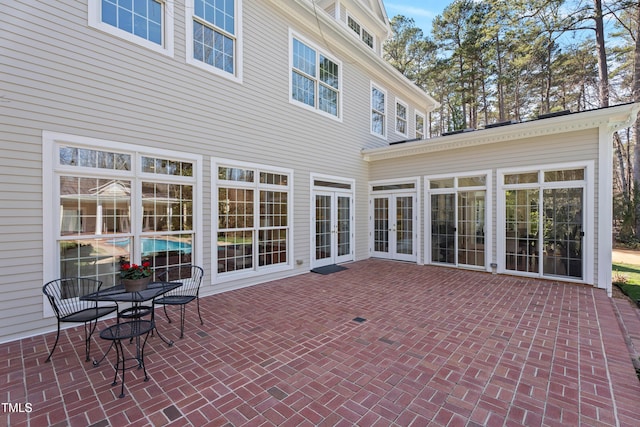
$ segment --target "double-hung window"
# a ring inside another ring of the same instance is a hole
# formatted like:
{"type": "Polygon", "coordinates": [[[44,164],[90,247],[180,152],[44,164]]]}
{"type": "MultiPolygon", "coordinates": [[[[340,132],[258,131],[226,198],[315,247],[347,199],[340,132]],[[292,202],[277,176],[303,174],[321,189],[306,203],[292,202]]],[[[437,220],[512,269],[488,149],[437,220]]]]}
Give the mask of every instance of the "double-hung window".
{"type": "Polygon", "coordinates": [[[217,246],[214,260],[217,264],[217,272],[220,277],[234,273],[251,273],[274,268],[290,268],[290,243],[291,193],[292,171],[283,169],[250,164],[223,161],[213,165],[217,175],[215,184],[217,205],[217,246]]]}
{"type": "Polygon", "coordinates": [[[386,91],[373,84],[371,86],[371,133],[381,137],[386,138],[386,91]]]}
{"type": "Polygon", "coordinates": [[[396,132],[404,136],[407,136],[408,130],[407,122],[408,112],[408,108],[406,104],[401,101],[396,100],[396,132]]]}
{"type": "Polygon", "coordinates": [[[228,78],[241,80],[240,65],[241,0],[186,0],[187,32],[186,36],[188,49],[187,62],[191,64],[228,78]]]}
{"type": "Polygon", "coordinates": [[[340,63],[330,58],[297,36],[292,36],[291,49],[291,101],[306,108],[315,110],[336,118],[340,118],[341,88],[341,67],[340,63]]]}
{"type": "Polygon", "coordinates": [[[124,263],[140,263],[148,261],[156,271],[171,267],[199,263],[197,200],[199,157],[174,152],[65,135],[45,134],[45,144],[50,150],[46,158],[44,171],[49,187],[45,192],[45,211],[46,225],[45,248],[52,250],[44,256],[50,263],[45,269],[46,277],[91,277],[104,281],[104,288],[119,283],[120,266],[124,263]]]}
{"type": "Polygon", "coordinates": [[[89,25],[93,27],[153,50],[169,55],[173,55],[173,1],[169,0],[89,0],[88,8],[89,18],[89,25]]]}
{"type": "Polygon", "coordinates": [[[425,116],[421,114],[416,112],[415,117],[415,137],[418,139],[424,139],[425,137],[425,116]]]}

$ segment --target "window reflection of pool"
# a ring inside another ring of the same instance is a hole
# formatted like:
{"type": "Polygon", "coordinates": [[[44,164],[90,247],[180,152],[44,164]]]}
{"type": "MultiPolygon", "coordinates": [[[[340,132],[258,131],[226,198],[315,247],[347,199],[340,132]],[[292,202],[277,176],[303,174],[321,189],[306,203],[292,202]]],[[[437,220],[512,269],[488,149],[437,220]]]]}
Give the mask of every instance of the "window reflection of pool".
{"type": "MultiPolygon", "coordinates": [[[[176,251],[186,254],[191,253],[191,244],[184,242],[171,240],[147,238],[141,238],[142,252],[144,254],[161,252],[176,251]]],[[[108,242],[115,246],[127,248],[131,240],[128,239],[115,239],[108,242]]]]}

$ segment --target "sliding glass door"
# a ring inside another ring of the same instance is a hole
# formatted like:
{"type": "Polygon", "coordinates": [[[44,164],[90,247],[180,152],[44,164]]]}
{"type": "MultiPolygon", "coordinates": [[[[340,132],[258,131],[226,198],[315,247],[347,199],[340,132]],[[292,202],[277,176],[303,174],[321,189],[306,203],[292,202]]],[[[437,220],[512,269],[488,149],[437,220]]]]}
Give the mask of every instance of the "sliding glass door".
{"type": "Polygon", "coordinates": [[[430,205],[430,262],[435,263],[481,267],[486,265],[485,237],[486,217],[486,175],[429,179],[430,205]]]}
{"type": "Polygon", "coordinates": [[[503,178],[504,188],[504,251],[502,261],[504,270],[547,276],[559,276],[580,279],[584,278],[584,244],[585,168],[579,168],[504,174],[503,178]]]}

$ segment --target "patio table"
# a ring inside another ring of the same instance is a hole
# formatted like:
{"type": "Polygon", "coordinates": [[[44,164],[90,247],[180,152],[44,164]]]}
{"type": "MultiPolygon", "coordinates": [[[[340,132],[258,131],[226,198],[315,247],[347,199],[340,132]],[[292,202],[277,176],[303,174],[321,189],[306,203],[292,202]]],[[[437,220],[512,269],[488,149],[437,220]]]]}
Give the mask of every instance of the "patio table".
{"type": "MultiPolygon", "coordinates": [[[[149,284],[146,289],[139,291],[129,292],[125,290],[124,285],[119,285],[101,290],[86,295],[80,298],[86,300],[102,302],[131,303],[134,311],[140,308],[144,302],[152,301],[152,305],[150,311],[152,328],[151,331],[157,333],[160,338],[169,346],[173,346],[173,341],[165,339],[155,326],[155,316],[154,303],[154,299],[183,285],[179,282],[154,282],[149,284]]],[[[113,341],[112,344],[99,361],[93,360],[94,366],[98,366],[105,358],[113,346],[113,341]]],[[[123,310],[119,310],[119,318],[121,313],[126,313],[123,317],[136,317],[131,315],[131,307],[123,310]]]]}

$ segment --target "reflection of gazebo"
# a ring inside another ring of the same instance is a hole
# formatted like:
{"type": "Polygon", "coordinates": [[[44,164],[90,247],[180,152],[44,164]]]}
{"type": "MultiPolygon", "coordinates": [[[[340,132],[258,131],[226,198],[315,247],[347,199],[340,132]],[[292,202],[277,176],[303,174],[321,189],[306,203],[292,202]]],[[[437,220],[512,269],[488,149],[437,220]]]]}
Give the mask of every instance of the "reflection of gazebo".
{"type": "Polygon", "coordinates": [[[130,232],[130,183],[116,180],[101,180],[77,178],[70,178],[74,181],[61,183],[61,204],[60,227],[62,235],[82,233],[99,235],[103,234],[121,232],[130,232]],[[97,180],[98,184],[105,182],[101,185],[95,186],[97,180]]]}
{"type": "Polygon", "coordinates": [[[142,222],[142,227],[143,231],[176,231],[185,228],[183,223],[190,215],[190,205],[185,203],[185,195],[180,193],[187,187],[178,185],[151,183],[143,183],[142,188],[142,205],[143,209],[142,222]],[[179,210],[182,206],[182,212],[179,210]]]}

